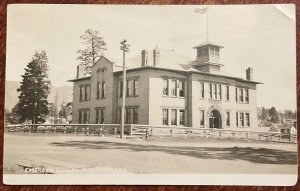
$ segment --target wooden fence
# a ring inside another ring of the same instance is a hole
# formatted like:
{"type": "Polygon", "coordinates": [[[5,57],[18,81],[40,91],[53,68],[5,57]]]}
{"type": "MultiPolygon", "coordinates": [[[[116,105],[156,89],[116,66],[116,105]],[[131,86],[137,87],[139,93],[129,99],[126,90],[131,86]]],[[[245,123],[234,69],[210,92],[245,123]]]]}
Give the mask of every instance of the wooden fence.
{"type": "MultiPolygon", "coordinates": [[[[135,136],[148,138],[150,136],[166,137],[183,136],[192,136],[205,138],[228,139],[237,139],[244,140],[280,142],[285,142],[296,143],[297,139],[296,135],[290,134],[284,134],[277,132],[269,132],[247,131],[238,130],[220,129],[206,129],[202,128],[182,127],[160,126],[139,125],[131,124],[126,124],[124,127],[124,134],[130,136],[135,136]]],[[[5,132],[35,133],[51,133],[74,134],[78,134],[95,135],[102,136],[115,135],[119,135],[121,127],[120,124],[30,124],[26,125],[11,125],[5,126],[5,132]]]]}

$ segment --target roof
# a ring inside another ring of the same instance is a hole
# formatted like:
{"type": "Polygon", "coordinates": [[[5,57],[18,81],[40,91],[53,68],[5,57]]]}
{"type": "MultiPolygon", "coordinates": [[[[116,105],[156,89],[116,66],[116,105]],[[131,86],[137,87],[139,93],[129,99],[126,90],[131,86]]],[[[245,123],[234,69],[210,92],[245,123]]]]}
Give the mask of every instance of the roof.
{"type": "Polygon", "coordinates": [[[84,80],[92,78],[90,77],[92,76],[87,76],[85,77],[77,78],[69,80],[67,81],[70,82],[74,82],[84,80]]]}
{"type": "MultiPolygon", "coordinates": [[[[193,59],[190,58],[178,53],[173,50],[170,50],[159,48],[160,55],[159,60],[159,65],[155,67],[177,70],[186,71],[197,71],[197,70],[193,68],[191,62],[193,59]]],[[[141,67],[141,54],[138,55],[126,61],[126,67],[128,67],[128,69],[139,68],[141,67]]],[[[148,55],[148,59],[147,63],[152,66],[153,60],[153,50],[147,50],[148,55]]],[[[117,72],[123,69],[120,67],[113,70],[117,72]]]]}
{"type": "MultiPolygon", "coordinates": [[[[126,64],[127,72],[148,69],[164,70],[166,71],[190,73],[202,74],[206,75],[226,78],[236,80],[241,82],[245,82],[257,84],[262,84],[262,83],[254,81],[250,81],[242,78],[236,77],[231,76],[230,74],[226,74],[223,72],[219,74],[211,73],[200,71],[194,68],[194,59],[192,59],[188,57],[178,53],[176,51],[167,49],[159,48],[160,54],[159,63],[156,67],[152,65],[153,61],[153,50],[147,51],[148,55],[148,66],[141,66],[141,54],[138,55],[130,59],[126,60],[126,64]]],[[[118,66],[119,64],[112,62],[113,64],[113,69],[114,73],[118,74],[118,73],[122,72],[122,67],[118,66]]],[[[73,82],[91,78],[88,75],[87,77],[79,78],[71,80],[69,80],[69,82],[73,82]]]]}
{"type": "Polygon", "coordinates": [[[206,42],[199,44],[192,48],[196,48],[210,45],[211,46],[219,47],[220,48],[224,48],[224,47],[219,45],[216,43],[211,42],[207,41],[206,42]]]}
{"type": "Polygon", "coordinates": [[[288,123],[281,124],[277,124],[271,123],[270,126],[272,126],[278,129],[290,129],[294,126],[292,124],[288,123]]]}

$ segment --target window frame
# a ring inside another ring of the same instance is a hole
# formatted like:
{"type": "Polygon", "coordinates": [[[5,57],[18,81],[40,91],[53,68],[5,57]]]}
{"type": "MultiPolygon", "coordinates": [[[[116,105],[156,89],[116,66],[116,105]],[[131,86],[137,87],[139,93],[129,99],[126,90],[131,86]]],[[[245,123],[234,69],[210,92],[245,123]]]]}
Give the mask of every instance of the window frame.
{"type": "Polygon", "coordinates": [[[164,78],[163,81],[163,96],[169,96],[169,80],[164,78]]]}
{"type": "Polygon", "coordinates": [[[204,110],[200,110],[200,118],[199,116],[200,120],[200,128],[204,128],[205,126],[205,111],[204,110]]]}
{"type": "Polygon", "coordinates": [[[105,96],[106,92],[105,89],[106,91],[106,83],[107,82],[103,81],[101,83],[101,99],[105,99],[106,95],[105,96]]]}
{"type": "Polygon", "coordinates": [[[177,80],[173,79],[171,79],[171,88],[170,86],[171,92],[171,97],[177,97],[177,80]],[[174,88],[173,86],[174,84],[174,88]]]}
{"type": "Polygon", "coordinates": [[[205,98],[205,87],[204,82],[200,82],[200,98],[203,99],[205,98]]]}
{"type": "Polygon", "coordinates": [[[171,126],[177,126],[177,109],[171,109],[171,126]],[[174,113],[174,117],[173,115],[174,113]]]}
{"type": "Polygon", "coordinates": [[[230,112],[228,111],[226,111],[226,126],[229,127],[230,127],[230,112]]]}
{"type": "Polygon", "coordinates": [[[229,101],[230,99],[230,91],[229,86],[226,86],[226,101],[229,101]]]}
{"type": "Polygon", "coordinates": [[[178,83],[179,97],[185,97],[185,81],[181,80],[179,80],[178,83]]]}
{"type": "Polygon", "coordinates": [[[168,109],[162,109],[162,124],[168,126],[169,124],[169,113],[168,109]],[[166,113],[166,117],[165,115],[166,113]]]}

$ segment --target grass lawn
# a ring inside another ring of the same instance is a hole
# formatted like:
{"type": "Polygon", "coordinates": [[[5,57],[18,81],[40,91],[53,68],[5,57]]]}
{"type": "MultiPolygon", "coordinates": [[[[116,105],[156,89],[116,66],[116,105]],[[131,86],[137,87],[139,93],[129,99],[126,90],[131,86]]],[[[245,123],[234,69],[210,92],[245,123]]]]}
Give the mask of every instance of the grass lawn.
{"type": "MultiPolygon", "coordinates": [[[[268,174],[297,174],[297,144],[279,143],[250,142],[210,139],[206,140],[202,138],[189,137],[165,138],[151,138],[147,140],[141,139],[121,139],[114,137],[104,137],[72,135],[12,134],[9,133],[4,135],[4,174],[24,174],[24,164],[33,167],[53,168],[62,169],[80,169],[79,173],[215,173],[235,173],[268,174]]],[[[69,171],[61,171],[60,173],[71,172],[69,171]]]]}

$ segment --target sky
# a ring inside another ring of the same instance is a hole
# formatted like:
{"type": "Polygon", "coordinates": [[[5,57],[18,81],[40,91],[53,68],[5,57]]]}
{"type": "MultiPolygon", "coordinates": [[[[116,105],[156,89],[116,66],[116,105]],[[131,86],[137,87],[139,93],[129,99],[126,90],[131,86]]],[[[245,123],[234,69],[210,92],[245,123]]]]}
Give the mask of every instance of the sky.
{"type": "Polygon", "coordinates": [[[155,5],[151,6],[133,5],[33,5],[15,4],[8,7],[7,42],[6,80],[22,81],[20,75],[24,74],[24,69],[36,51],[45,50],[48,56],[50,69],[49,74],[52,85],[58,86],[71,85],[67,80],[76,78],[76,66],[80,63],[76,59],[78,49],[84,48],[82,41],[79,37],[88,29],[98,30],[106,42],[108,49],[104,55],[121,66],[122,54],[120,47],[120,41],[126,38],[131,47],[126,57],[130,58],[140,54],[142,49],[152,50],[156,47],[173,50],[178,53],[190,57],[193,61],[196,57],[196,51],[191,47],[206,41],[206,15],[193,12],[197,8],[208,8],[209,41],[225,46],[220,53],[221,63],[225,65],[221,70],[225,74],[245,78],[245,70],[249,67],[253,68],[254,80],[264,83],[257,88],[257,96],[258,106],[270,107],[274,106],[279,109],[296,109],[296,41],[295,6],[291,4],[273,5],[217,5],[213,6],[189,5],[177,5],[169,6],[155,5]]]}

